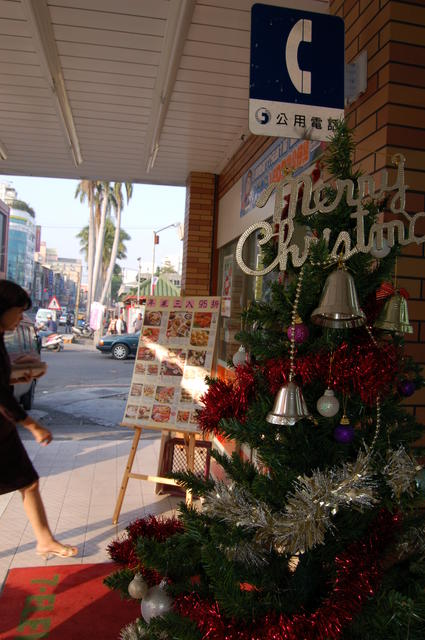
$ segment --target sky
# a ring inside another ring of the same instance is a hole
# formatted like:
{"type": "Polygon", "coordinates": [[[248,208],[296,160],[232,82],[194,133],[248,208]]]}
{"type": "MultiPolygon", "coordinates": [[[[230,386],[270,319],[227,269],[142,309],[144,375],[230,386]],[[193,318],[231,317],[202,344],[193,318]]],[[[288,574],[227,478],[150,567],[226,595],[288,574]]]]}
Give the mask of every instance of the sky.
{"type": "MultiPolygon", "coordinates": [[[[41,240],[46,242],[48,248],[57,248],[59,257],[83,259],[76,234],[88,223],[88,206],[74,197],[78,180],[31,177],[21,177],[0,175],[0,182],[8,182],[17,190],[17,198],[24,201],[36,211],[36,224],[42,225],[41,240]]],[[[153,243],[153,231],[177,222],[183,223],[184,217],[186,188],[179,187],[133,184],[133,196],[122,212],[122,227],[132,238],[127,243],[127,258],[118,262],[122,268],[137,270],[139,256],[142,271],[152,271],[153,243]]],[[[159,243],[155,248],[155,268],[167,259],[177,268],[181,265],[183,244],[178,235],[178,229],[172,227],[159,233],[159,243]]]]}

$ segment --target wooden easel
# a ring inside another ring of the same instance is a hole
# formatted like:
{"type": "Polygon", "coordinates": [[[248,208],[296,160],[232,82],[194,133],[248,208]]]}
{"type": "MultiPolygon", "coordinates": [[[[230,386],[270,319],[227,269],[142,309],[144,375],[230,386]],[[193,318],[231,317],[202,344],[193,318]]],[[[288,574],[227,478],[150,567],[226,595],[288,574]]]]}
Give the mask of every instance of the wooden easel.
{"type": "MultiPolygon", "coordinates": [[[[130,427],[134,429],[134,436],[126,467],[123,476],[112,520],[113,524],[117,524],[123,502],[128,483],[129,478],[176,486],[178,486],[178,482],[171,478],[145,474],[139,474],[131,472],[143,427],[136,425],[130,427]]],[[[184,430],[184,437],[186,446],[187,466],[189,471],[194,471],[195,451],[195,444],[196,434],[199,434],[199,430],[191,431],[184,430]]],[[[176,431],[176,427],[171,428],[155,425],[151,425],[145,430],[152,430],[173,432],[176,431]]],[[[191,490],[186,490],[186,504],[190,506],[192,503],[192,494],[191,490]]],[[[121,422],[121,426],[129,427],[129,425],[121,422]]]]}

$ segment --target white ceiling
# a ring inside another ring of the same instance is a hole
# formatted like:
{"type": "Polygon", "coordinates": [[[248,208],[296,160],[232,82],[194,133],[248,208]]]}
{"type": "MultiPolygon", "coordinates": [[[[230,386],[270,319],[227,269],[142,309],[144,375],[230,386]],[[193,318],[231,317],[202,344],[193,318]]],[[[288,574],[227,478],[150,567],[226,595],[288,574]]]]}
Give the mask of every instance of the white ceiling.
{"type": "MultiPolygon", "coordinates": [[[[251,0],[0,0],[0,144],[8,158],[0,160],[0,173],[5,174],[134,181],[155,184],[184,185],[190,171],[219,173],[248,133],[248,112],[251,0]],[[79,146],[82,162],[76,167],[74,156],[78,158],[79,146]]],[[[328,0],[267,0],[269,4],[328,12],[328,0]]]]}

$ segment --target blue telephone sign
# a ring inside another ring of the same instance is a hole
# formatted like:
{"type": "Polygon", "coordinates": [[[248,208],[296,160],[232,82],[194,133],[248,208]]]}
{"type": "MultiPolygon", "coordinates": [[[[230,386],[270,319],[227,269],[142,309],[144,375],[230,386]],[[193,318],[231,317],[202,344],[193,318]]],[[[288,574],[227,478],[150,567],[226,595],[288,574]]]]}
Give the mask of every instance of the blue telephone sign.
{"type": "Polygon", "coordinates": [[[261,4],[254,4],[251,13],[251,52],[249,118],[250,129],[254,134],[323,140],[328,138],[336,121],[344,116],[344,21],[339,17],[261,4]]]}

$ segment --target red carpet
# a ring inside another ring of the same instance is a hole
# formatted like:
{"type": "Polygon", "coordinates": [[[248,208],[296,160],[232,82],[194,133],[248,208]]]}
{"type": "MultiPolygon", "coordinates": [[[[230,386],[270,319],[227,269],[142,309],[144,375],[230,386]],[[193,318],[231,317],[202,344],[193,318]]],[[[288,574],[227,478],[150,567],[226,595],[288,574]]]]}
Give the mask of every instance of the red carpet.
{"type": "Polygon", "coordinates": [[[113,563],[49,566],[13,569],[9,572],[5,586],[0,598],[0,640],[33,640],[43,638],[50,640],[118,640],[120,629],[140,616],[140,602],[122,600],[118,592],[110,591],[103,583],[103,578],[116,570],[117,565],[113,563]]]}

